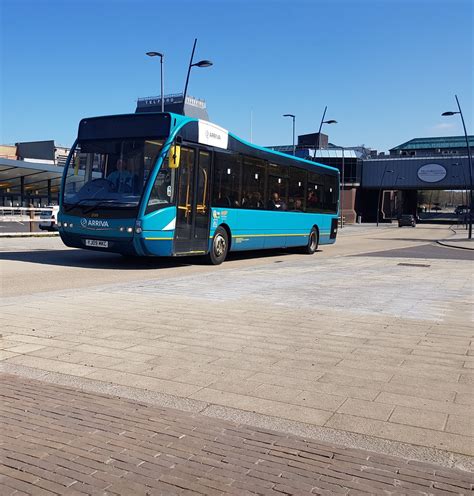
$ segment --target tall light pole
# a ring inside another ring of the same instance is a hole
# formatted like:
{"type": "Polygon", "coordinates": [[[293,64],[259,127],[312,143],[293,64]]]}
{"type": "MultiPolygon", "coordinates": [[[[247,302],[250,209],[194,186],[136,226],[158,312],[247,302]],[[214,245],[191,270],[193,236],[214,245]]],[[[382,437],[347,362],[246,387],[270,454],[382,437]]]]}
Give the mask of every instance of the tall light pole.
{"type": "Polygon", "coordinates": [[[470,185],[469,192],[470,190],[469,200],[469,224],[468,239],[472,239],[472,234],[473,200],[473,183],[472,160],[471,153],[470,149],[468,136],[463,115],[462,112],[457,95],[455,95],[456,103],[457,101],[458,111],[451,111],[443,112],[441,116],[451,116],[457,114],[459,114],[461,118],[463,126],[468,156],[469,173],[470,185]]]}
{"type": "Polygon", "coordinates": [[[341,149],[342,153],[342,157],[341,176],[341,185],[340,194],[341,216],[341,228],[345,227],[344,226],[344,218],[343,214],[344,208],[344,193],[345,173],[345,169],[344,148],[342,147],[341,149]]]}
{"type": "Polygon", "coordinates": [[[377,207],[377,215],[376,222],[377,228],[379,225],[379,221],[381,206],[381,202],[382,190],[384,178],[386,173],[393,173],[396,171],[392,170],[387,170],[387,164],[385,164],[384,170],[381,179],[379,189],[377,207]]]}
{"type": "Polygon", "coordinates": [[[295,146],[295,115],[291,114],[285,114],[282,116],[287,117],[291,117],[292,119],[293,138],[293,156],[295,156],[296,147],[295,146]]]}
{"type": "Polygon", "coordinates": [[[321,119],[321,120],[317,136],[316,146],[316,150],[320,149],[319,148],[320,142],[320,135],[323,124],[333,124],[337,123],[337,121],[332,119],[330,120],[325,121],[324,119],[326,114],[327,108],[327,106],[326,105],[321,119]]]}
{"type": "Polygon", "coordinates": [[[147,55],[151,57],[156,57],[156,56],[160,57],[161,79],[161,112],[164,112],[164,71],[163,64],[164,54],[159,52],[146,52],[146,56],[147,55]]]}
{"type": "Polygon", "coordinates": [[[197,37],[194,41],[194,43],[190,60],[188,68],[187,76],[184,90],[183,101],[183,109],[184,111],[184,106],[186,101],[187,91],[191,69],[193,67],[209,67],[213,65],[213,63],[209,60],[202,60],[196,63],[193,63],[193,60],[195,49],[197,42],[197,37]]]}

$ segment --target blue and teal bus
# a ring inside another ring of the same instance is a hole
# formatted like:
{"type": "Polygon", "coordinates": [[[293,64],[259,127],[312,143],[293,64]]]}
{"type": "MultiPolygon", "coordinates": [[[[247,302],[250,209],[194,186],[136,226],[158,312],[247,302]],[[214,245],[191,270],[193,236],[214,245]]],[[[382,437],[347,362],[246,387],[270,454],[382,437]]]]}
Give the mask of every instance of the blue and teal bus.
{"type": "Polygon", "coordinates": [[[170,113],[139,113],[81,119],[76,140],[68,158],[62,182],[59,219],[59,234],[66,246],[119,253],[128,256],[168,256],[205,255],[212,264],[222,264],[229,251],[281,248],[294,248],[309,254],[314,253],[319,245],[335,243],[338,223],[339,173],[337,169],[277,152],[251,144],[209,122],[170,113]]]}

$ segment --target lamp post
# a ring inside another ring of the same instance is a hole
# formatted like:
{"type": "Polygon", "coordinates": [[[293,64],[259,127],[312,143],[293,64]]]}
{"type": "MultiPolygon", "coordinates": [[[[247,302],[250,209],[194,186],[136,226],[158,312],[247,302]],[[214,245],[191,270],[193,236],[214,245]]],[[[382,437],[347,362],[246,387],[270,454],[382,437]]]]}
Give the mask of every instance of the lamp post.
{"type": "Polygon", "coordinates": [[[337,121],[332,119],[325,121],[324,119],[326,114],[327,108],[327,106],[326,105],[321,119],[321,120],[317,136],[316,146],[316,150],[320,149],[319,148],[320,142],[320,135],[323,124],[333,124],[337,123],[337,121]]]}
{"type": "Polygon", "coordinates": [[[295,156],[295,149],[296,151],[295,142],[295,115],[291,114],[285,114],[282,116],[287,117],[291,117],[292,119],[293,138],[293,156],[295,156]]]}
{"type": "Polygon", "coordinates": [[[340,200],[341,208],[341,228],[345,227],[344,226],[344,218],[343,214],[344,210],[344,191],[345,175],[345,171],[344,148],[341,148],[342,153],[341,180],[340,200]]]}
{"type": "Polygon", "coordinates": [[[457,95],[455,95],[456,103],[457,101],[458,111],[451,111],[443,112],[441,116],[451,116],[456,114],[460,115],[464,131],[468,156],[469,174],[470,185],[469,190],[469,224],[468,239],[472,239],[472,227],[473,193],[473,187],[472,164],[472,160],[468,136],[463,115],[462,112],[457,95]]]}
{"type": "Polygon", "coordinates": [[[385,165],[384,169],[380,183],[379,190],[377,206],[377,217],[376,222],[377,228],[379,225],[379,220],[381,207],[381,203],[382,189],[384,178],[386,173],[394,173],[394,170],[387,170],[387,165],[385,165]]]}
{"type": "Polygon", "coordinates": [[[202,60],[196,63],[193,63],[193,60],[195,49],[197,42],[197,37],[194,41],[194,43],[190,60],[188,68],[187,76],[184,90],[183,101],[183,110],[186,101],[187,91],[191,69],[193,67],[209,67],[213,65],[213,63],[209,60],[202,60]]]}
{"type": "Polygon", "coordinates": [[[153,52],[146,52],[146,55],[152,57],[156,57],[156,56],[160,57],[161,87],[161,112],[164,112],[164,71],[163,64],[164,54],[159,52],[155,52],[151,51],[153,52]]]}

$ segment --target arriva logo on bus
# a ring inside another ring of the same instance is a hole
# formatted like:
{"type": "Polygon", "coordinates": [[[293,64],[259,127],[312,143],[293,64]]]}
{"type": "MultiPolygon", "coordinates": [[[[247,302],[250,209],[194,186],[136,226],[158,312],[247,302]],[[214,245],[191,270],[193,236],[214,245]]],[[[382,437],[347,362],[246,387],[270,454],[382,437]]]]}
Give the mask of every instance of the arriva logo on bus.
{"type": "Polygon", "coordinates": [[[90,219],[82,218],[80,222],[81,226],[82,227],[86,229],[101,229],[108,228],[110,227],[107,220],[102,220],[90,219]]]}

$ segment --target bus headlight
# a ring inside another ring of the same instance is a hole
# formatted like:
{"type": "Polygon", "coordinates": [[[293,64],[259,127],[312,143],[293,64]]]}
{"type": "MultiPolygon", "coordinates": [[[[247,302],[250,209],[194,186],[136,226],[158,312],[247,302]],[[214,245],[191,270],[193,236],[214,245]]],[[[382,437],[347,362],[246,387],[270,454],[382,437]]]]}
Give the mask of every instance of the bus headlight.
{"type": "Polygon", "coordinates": [[[133,232],[133,228],[132,227],[128,227],[127,230],[128,233],[132,233],[133,232]]]}
{"type": "Polygon", "coordinates": [[[122,232],[126,229],[125,228],[121,226],[120,228],[119,226],[119,231],[122,232]]]}
{"type": "Polygon", "coordinates": [[[67,228],[68,227],[68,223],[66,222],[64,222],[63,225],[64,228],[67,228]]]}
{"type": "Polygon", "coordinates": [[[142,225],[140,220],[137,220],[135,224],[135,233],[140,234],[142,231],[142,225]]]}

